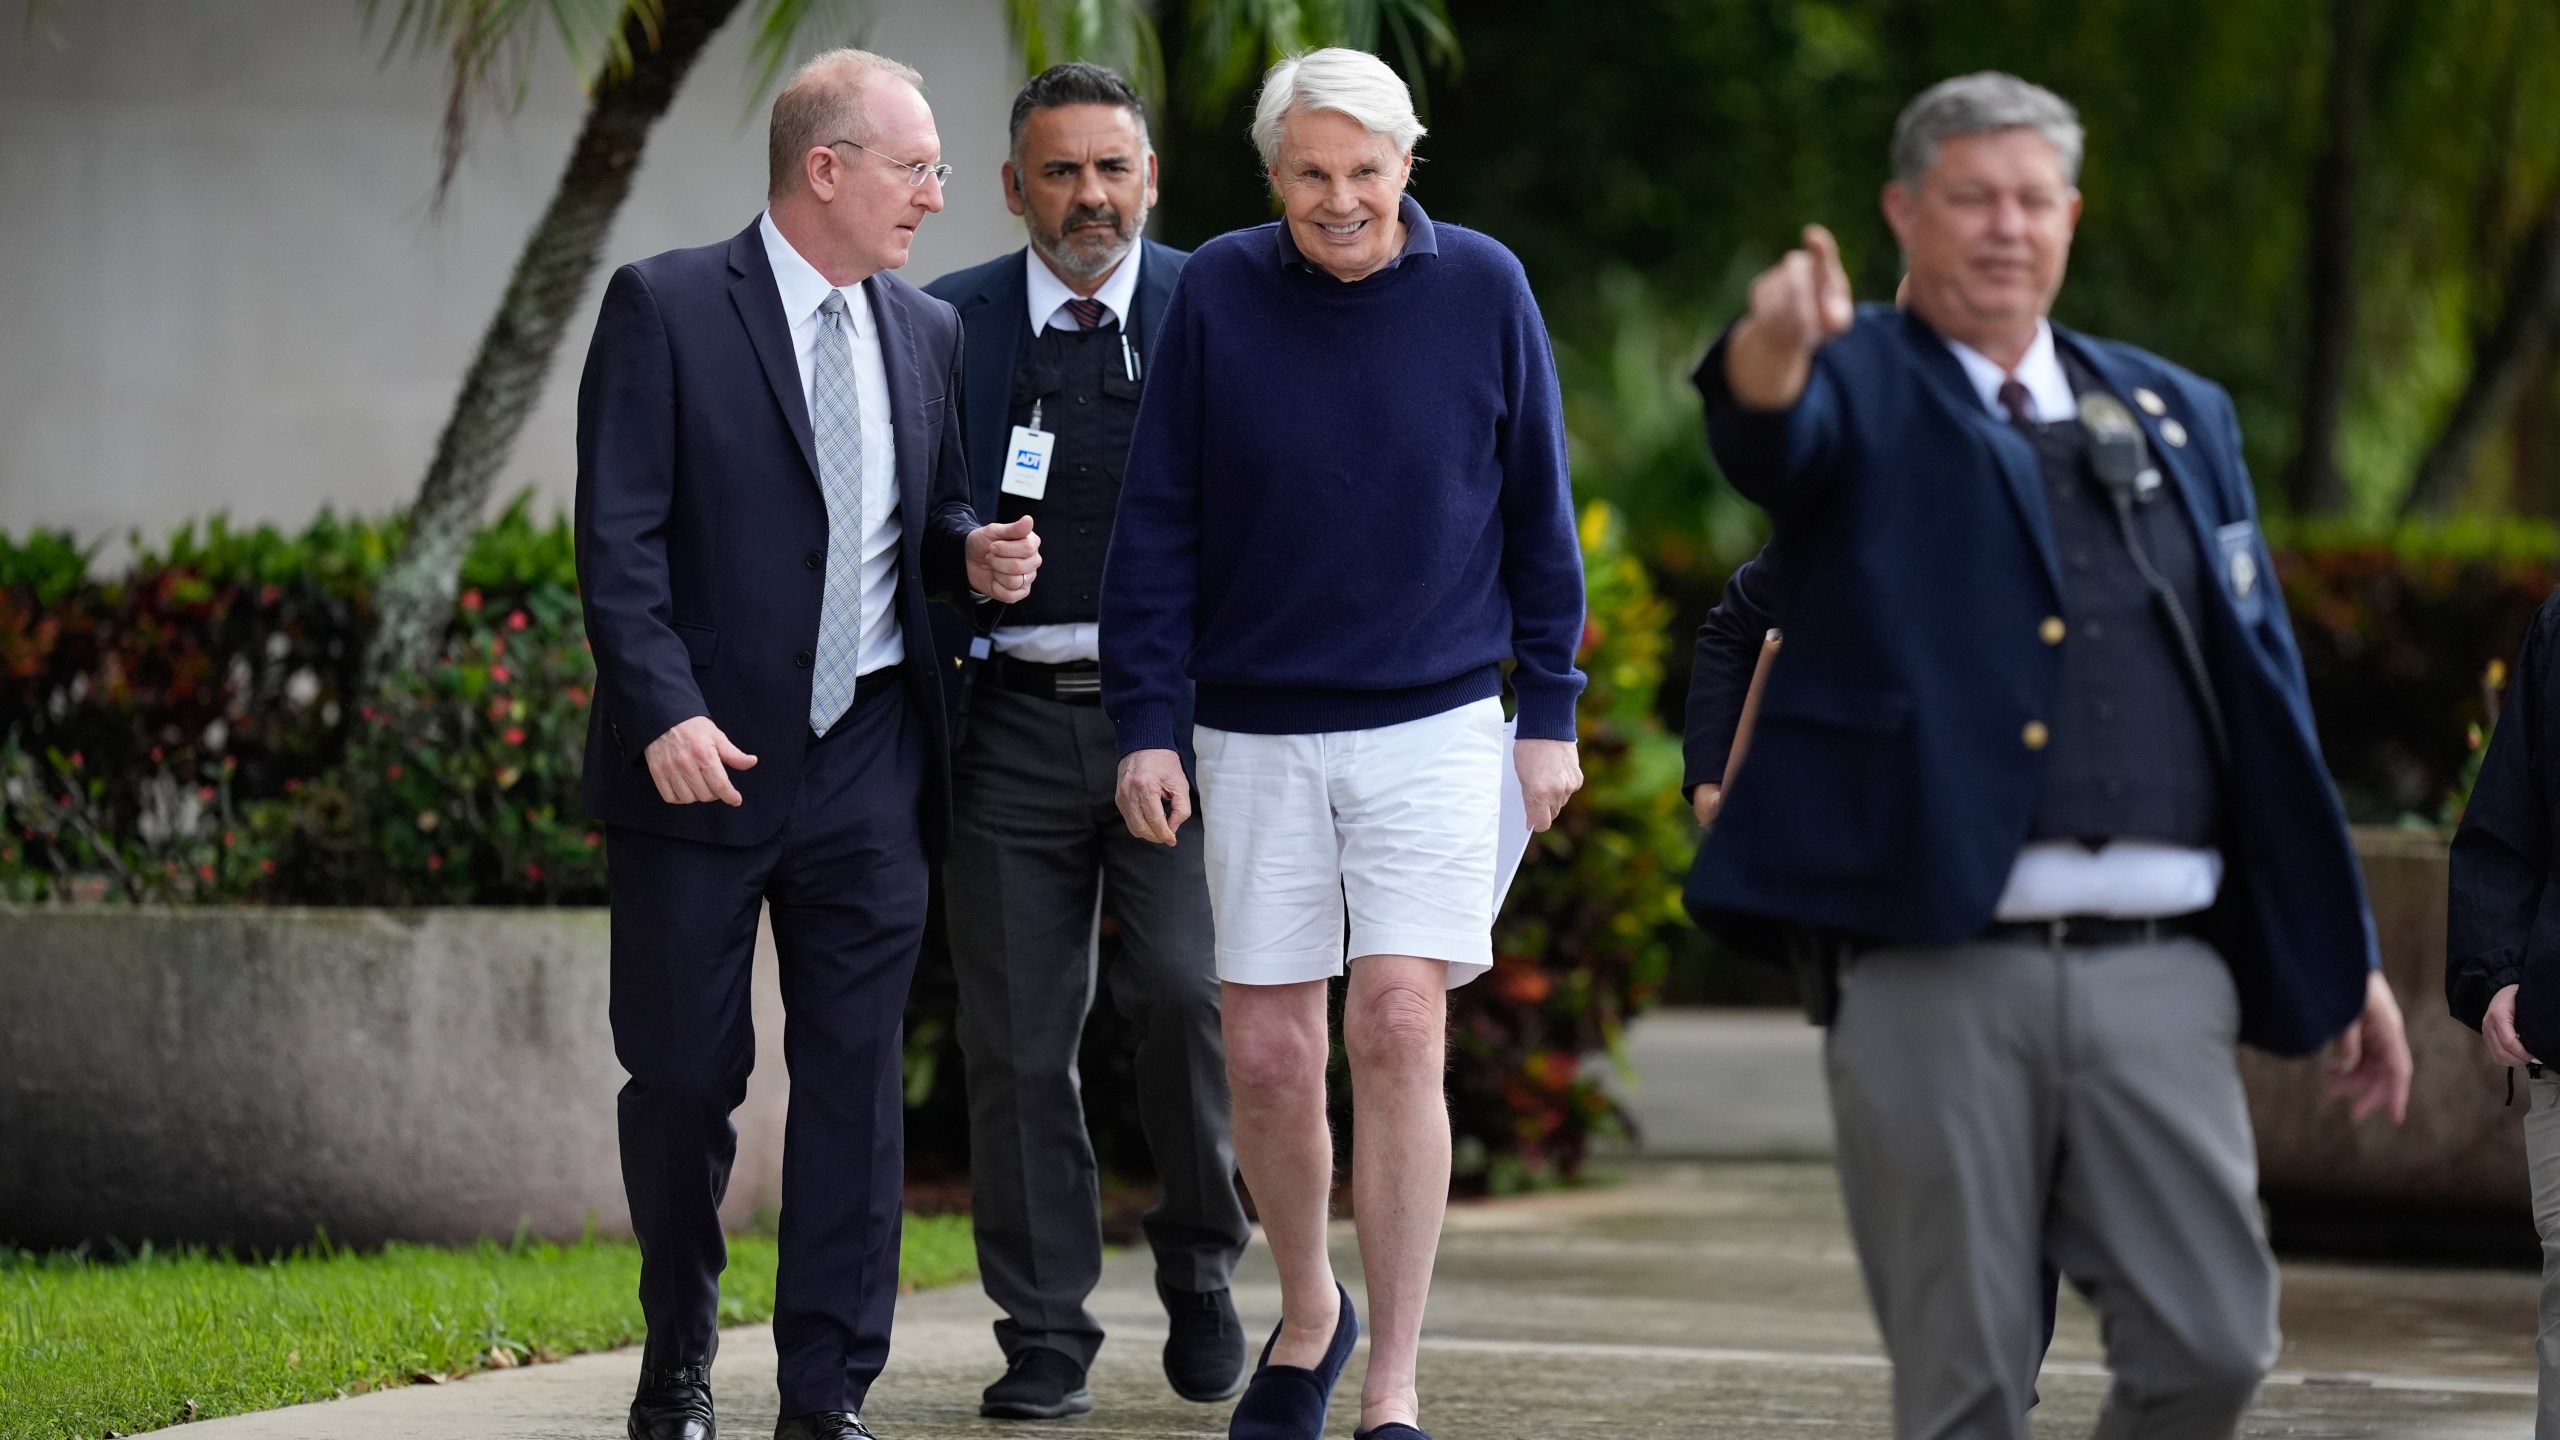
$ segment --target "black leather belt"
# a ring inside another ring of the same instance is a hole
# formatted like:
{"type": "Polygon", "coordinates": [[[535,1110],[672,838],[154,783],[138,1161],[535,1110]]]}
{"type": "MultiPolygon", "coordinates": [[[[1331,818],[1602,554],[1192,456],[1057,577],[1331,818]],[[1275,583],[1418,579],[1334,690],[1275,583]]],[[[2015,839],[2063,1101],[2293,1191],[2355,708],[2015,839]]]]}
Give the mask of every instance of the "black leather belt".
{"type": "Polygon", "coordinates": [[[2070,948],[2090,948],[2157,943],[2167,939],[2199,936],[2201,914],[2152,918],[2125,918],[2094,916],[2073,916],[2042,920],[1996,921],[1983,931],[1979,940],[1991,943],[2020,943],[2070,948]]]}
{"type": "Polygon", "coordinates": [[[1024,661],[1002,654],[994,654],[984,664],[981,677],[1007,691],[1061,703],[1095,705],[1100,703],[1100,668],[1098,662],[1082,661],[1048,664],[1024,661]]]}

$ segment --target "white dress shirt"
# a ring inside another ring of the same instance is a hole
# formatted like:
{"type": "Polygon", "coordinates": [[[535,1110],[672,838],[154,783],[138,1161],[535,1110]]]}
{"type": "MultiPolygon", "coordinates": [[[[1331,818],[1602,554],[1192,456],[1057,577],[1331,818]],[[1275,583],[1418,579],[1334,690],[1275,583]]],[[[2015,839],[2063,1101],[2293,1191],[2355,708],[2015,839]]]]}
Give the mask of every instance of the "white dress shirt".
{"type": "Polygon", "coordinates": [[[820,308],[829,293],[840,291],[845,301],[860,429],[860,490],[864,531],[860,539],[859,636],[855,673],[866,674],[904,659],[903,637],[895,608],[897,558],[902,529],[896,474],[895,438],[878,323],[863,285],[834,287],[779,231],[767,213],[758,225],[777,286],[806,406],[810,405],[815,349],[821,338],[820,308]]]}
{"type": "MultiPolygon", "coordinates": [[[[992,649],[1029,663],[1054,664],[1098,660],[1098,622],[1028,626],[1001,626],[990,637],[992,649]]],[[[1080,327],[1065,305],[1077,296],[1035,251],[1026,246],[1028,318],[1034,336],[1049,328],[1072,330],[1080,327]]],[[[1134,245],[1091,298],[1100,302],[1125,335],[1128,331],[1144,242],[1134,245]]]]}
{"type": "MultiPolygon", "coordinates": [[[[2217,849],[2183,847],[2152,841],[2119,839],[2094,850],[2071,840],[2030,842],[2021,849],[1995,907],[1995,920],[2028,921],[2073,916],[2153,918],[2190,914],[2210,907],[2218,892],[2225,862],[2217,849]]],[[[2036,337],[2012,373],[1959,341],[1946,341],[1991,415],[2005,422],[2010,414],[1997,398],[2003,382],[2013,377],[2027,389],[2033,419],[2046,425],[2077,416],[2078,399],[2060,362],[2049,323],[2040,320],[2036,337]]]]}

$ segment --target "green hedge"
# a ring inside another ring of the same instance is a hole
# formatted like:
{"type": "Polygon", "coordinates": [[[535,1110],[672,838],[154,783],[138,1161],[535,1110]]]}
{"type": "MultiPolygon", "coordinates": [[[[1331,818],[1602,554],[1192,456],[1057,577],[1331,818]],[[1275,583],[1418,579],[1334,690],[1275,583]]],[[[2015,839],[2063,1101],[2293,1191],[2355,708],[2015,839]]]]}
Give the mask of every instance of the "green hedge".
{"type": "MultiPolygon", "coordinates": [[[[22,901],[431,905],[597,904],[606,893],[601,838],[577,806],[576,785],[594,666],[582,637],[570,536],[564,522],[536,523],[521,500],[476,538],[453,619],[436,660],[380,706],[351,698],[371,582],[398,539],[392,527],[322,518],[299,536],[213,524],[183,529],[114,578],[91,580],[93,552],[55,533],[0,544],[0,898],[22,901]]],[[[1593,679],[1582,706],[1587,789],[1535,851],[1496,930],[1496,971],[1455,996],[1451,1089],[1462,1185],[1500,1190],[1574,1174],[1592,1139],[1625,1123],[1593,1070],[1616,1046],[1622,1021],[1657,998],[1673,949],[1692,943],[1675,902],[1692,835],[1677,797],[1678,743],[1653,718],[1667,617],[1608,509],[1595,506],[1583,518],[1592,603],[1580,661],[1593,679]]],[[[938,928],[907,1014],[911,1153],[965,1168],[966,1119],[938,928]]],[[[1098,1149],[1122,1172],[1143,1173],[1146,1156],[1128,1091],[1128,1033],[1105,1004],[1088,1035],[1085,1076],[1098,1149]]]]}

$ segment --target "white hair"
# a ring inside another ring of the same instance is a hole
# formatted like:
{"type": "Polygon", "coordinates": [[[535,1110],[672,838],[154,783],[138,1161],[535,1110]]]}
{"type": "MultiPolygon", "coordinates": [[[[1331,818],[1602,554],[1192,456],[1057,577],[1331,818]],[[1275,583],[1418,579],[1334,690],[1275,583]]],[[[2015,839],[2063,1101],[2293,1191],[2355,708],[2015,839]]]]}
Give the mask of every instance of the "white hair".
{"type": "Polygon", "coordinates": [[[1409,90],[1399,76],[1375,55],[1355,49],[1335,47],[1316,50],[1282,60],[1267,72],[1249,132],[1266,169],[1275,163],[1285,121],[1293,112],[1329,110],[1349,116],[1370,132],[1389,138],[1399,156],[1409,156],[1426,129],[1416,115],[1409,90]]]}
{"type": "Polygon", "coordinates": [[[1918,190],[1935,164],[1942,141],[1960,136],[2014,129],[2035,129],[2055,148],[2067,184],[2076,185],[2082,161],[2085,135],[2073,106],[2050,90],[2003,72],[1985,71],[1941,81],[1911,101],[1898,118],[1889,156],[1896,181],[1907,190],[1918,190]]]}

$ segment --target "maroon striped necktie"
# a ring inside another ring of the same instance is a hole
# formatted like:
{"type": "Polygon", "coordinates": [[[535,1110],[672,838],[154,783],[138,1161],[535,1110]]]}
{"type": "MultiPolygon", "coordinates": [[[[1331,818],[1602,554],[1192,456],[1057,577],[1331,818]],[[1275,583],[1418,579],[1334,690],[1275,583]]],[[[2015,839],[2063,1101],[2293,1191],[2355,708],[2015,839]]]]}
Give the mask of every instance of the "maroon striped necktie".
{"type": "Polygon", "coordinates": [[[1106,314],[1105,306],[1096,298],[1074,298],[1067,301],[1065,307],[1083,329],[1090,330],[1100,327],[1106,314]]]}

